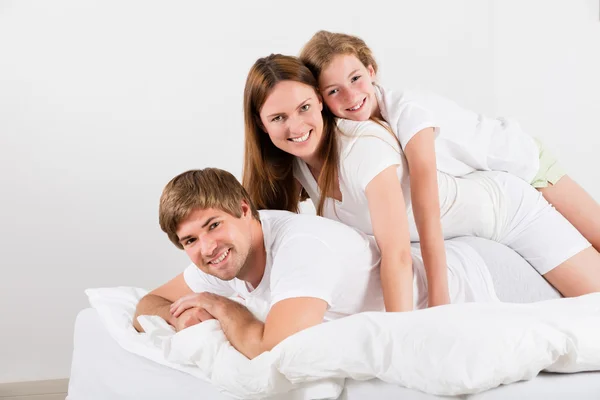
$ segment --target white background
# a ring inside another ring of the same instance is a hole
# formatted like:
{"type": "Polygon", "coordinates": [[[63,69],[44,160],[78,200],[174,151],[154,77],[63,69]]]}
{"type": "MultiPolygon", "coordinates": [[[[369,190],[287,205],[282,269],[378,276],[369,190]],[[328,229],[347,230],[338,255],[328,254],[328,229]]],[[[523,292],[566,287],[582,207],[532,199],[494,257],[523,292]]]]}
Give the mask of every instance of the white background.
{"type": "Polygon", "coordinates": [[[154,288],[187,266],[185,255],[174,247],[158,227],[157,209],[160,192],[169,179],[187,169],[216,166],[241,175],[243,143],[242,94],[246,73],[257,58],[276,52],[295,55],[316,30],[324,29],[361,35],[373,49],[380,66],[380,79],[386,86],[398,88],[428,88],[480,112],[515,116],[529,132],[544,139],[574,177],[600,201],[598,176],[600,136],[600,20],[597,0],[546,1],[542,0],[300,1],[115,1],[65,0],[53,1],[0,1],[0,382],[62,378],[69,376],[73,324],[77,312],[88,305],[82,290],[88,287],[127,285],[154,288]]]}

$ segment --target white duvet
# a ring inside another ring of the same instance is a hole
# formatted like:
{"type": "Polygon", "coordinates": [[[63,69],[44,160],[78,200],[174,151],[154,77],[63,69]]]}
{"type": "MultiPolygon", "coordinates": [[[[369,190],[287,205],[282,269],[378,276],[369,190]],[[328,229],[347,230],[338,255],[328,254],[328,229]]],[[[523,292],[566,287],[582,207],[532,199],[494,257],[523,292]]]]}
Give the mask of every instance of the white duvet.
{"type": "Polygon", "coordinates": [[[560,299],[530,304],[484,303],[457,304],[406,313],[365,313],[322,324],[294,335],[254,360],[248,360],[229,344],[216,321],[208,321],[177,333],[159,317],[139,317],[147,334],[137,334],[131,323],[137,302],[147,291],[135,288],[106,288],[86,290],[92,306],[97,309],[110,334],[127,350],[160,363],[186,372],[210,382],[234,397],[247,398],[280,397],[294,389],[294,398],[318,399],[337,398],[343,387],[343,378],[349,377],[359,380],[375,378],[436,395],[458,395],[478,392],[501,385],[535,377],[542,370],[567,373],[600,369],[600,293],[569,299],[560,299]]]}

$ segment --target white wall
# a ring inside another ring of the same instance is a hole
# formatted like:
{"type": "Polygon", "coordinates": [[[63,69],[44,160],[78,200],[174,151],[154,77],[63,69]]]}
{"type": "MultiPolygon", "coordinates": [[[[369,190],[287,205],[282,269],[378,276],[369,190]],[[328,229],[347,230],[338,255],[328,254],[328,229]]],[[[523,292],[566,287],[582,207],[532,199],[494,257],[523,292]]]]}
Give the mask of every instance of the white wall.
{"type": "Polygon", "coordinates": [[[571,176],[598,200],[600,200],[600,172],[600,16],[598,0],[549,1],[545,0],[498,0],[492,2],[495,91],[496,110],[499,114],[515,116],[527,131],[542,138],[547,145],[558,157],[571,176]]]}
{"type": "Polygon", "coordinates": [[[61,378],[69,375],[73,323],[77,312],[88,305],[82,290],[88,287],[127,285],[153,288],[186,267],[185,255],[172,246],[156,224],[159,193],[170,178],[187,169],[214,166],[227,169],[240,176],[242,162],[242,91],[247,71],[257,58],[275,52],[296,54],[304,42],[319,28],[361,34],[373,47],[381,65],[383,81],[394,86],[425,87],[449,95],[467,105],[493,112],[493,63],[490,3],[478,0],[446,2],[442,0],[410,1],[279,2],[117,1],[63,0],[55,1],[0,1],[0,332],[0,382],[61,378]]]}

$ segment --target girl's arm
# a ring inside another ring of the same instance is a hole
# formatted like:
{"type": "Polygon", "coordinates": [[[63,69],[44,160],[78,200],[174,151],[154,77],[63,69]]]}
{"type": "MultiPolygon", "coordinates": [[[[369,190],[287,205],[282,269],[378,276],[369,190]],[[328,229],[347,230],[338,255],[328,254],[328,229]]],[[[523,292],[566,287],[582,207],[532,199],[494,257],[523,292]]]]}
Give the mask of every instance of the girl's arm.
{"type": "Polygon", "coordinates": [[[446,257],[441,222],[434,140],[435,133],[433,128],[426,128],[414,135],[405,147],[404,151],[408,164],[410,178],[412,206],[416,224],[420,239],[421,250],[428,283],[428,307],[446,304],[450,302],[448,285],[446,257]]]}
{"type": "Polygon", "coordinates": [[[413,275],[409,231],[406,210],[401,185],[396,172],[397,164],[388,167],[372,179],[366,187],[366,193],[374,235],[381,253],[381,262],[380,271],[385,307],[387,312],[404,311],[411,311],[413,307],[413,275]]]}

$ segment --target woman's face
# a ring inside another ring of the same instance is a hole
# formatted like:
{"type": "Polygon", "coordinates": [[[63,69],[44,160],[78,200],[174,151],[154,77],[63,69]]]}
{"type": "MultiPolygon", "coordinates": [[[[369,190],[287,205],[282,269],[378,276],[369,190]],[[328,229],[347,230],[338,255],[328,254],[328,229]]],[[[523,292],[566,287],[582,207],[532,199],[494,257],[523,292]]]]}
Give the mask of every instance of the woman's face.
{"type": "Polygon", "coordinates": [[[311,86],[296,81],[280,81],[272,90],[260,111],[260,118],[264,128],[274,145],[284,151],[302,159],[309,164],[313,161],[323,135],[323,118],[321,113],[323,106],[319,96],[311,86]]]}
{"type": "Polygon", "coordinates": [[[325,102],[335,116],[357,121],[366,121],[372,116],[378,115],[378,107],[373,84],[375,72],[372,66],[365,67],[355,55],[336,55],[331,62],[321,73],[319,77],[319,88],[325,102]]]}

